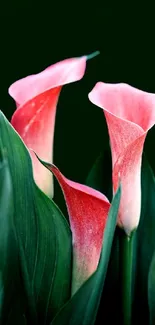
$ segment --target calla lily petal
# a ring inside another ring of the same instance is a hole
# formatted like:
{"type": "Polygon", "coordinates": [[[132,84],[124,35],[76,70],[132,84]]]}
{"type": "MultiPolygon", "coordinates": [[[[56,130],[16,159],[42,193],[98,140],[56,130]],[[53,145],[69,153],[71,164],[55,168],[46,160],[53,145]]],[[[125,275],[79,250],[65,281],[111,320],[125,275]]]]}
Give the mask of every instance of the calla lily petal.
{"type": "Polygon", "coordinates": [[[142,153],[145,139],[148,131],[155,123],[155,94],[145,92],[123,83],[117,84],[110,84],[98,82],[89,94],[90,101],[104,110],[105,117],[107,122],[110,139],[112,153],[113,175],[113,188],[115,193],[117,189],[119,179],[121,180],[122,188],[122,193],[119,212],[118,224],[125,229],[126,233],[129,235],[138,225],[140,217],[141,203],[141,169],[142,153]]]}
{"type": "Polygon", "coordinates": [[[51,170],[57,179],[63,191],[68,211],[72,233],[73,243],[73,267],[72,290],[73,295],[79,288],[92,274],[97,268],[100,257],[102,245],[103,236],[107,218],[110,206],[108,199],[100,192],[89,187],[72,181],[66,178],[59,170],[55,165],[49,164],[44,162],[40,160],[49,170],[51,170]]]}
{"type": "MultiPolygon", "coordinates": [[[[28,148],[32,149],[46,161],[53,161],[53,143],[55,122],[56,108],[62,85],[70,83],[81,79],[85,72],[87,56],[84,57],[67,59],[57,63],[49,67],[43,71],[35,75],[32,75],[17,81],[9,87],[9,93],[15,100],[17,108],[14,114],[13,114],[11,122],[13,126],[19,134],[28,148]]],[[[52,174],[39,163],[32,151],[31,154],[33,165],[34,178],[37,184],[48,196],[53,197],[53,183],[52,174]]]]}

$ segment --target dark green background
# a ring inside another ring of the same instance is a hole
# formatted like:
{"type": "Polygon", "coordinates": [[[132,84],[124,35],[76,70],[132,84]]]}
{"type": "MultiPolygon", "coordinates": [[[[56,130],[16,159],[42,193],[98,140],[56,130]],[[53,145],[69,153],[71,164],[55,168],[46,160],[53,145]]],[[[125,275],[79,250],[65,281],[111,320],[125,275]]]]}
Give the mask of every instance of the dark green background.
{"type": "MultiPolygon", "coordinates": [[[[122,3],[115,1],[76,1],[72,2],[58,1],[43,2],[31,1],[9,1],[1,3],[0,13],[0,106],[2,111],[10,118],[15,108],[14,103],[7,93],[8,86],[16,80],[29,74],[36,73],[42,70],[49,65],[64,58],[88,54],[99,49],[101,54],[87,64],[87,69],[85,77],[81,82],[69,85],[63,88],[58,107],[57,121],[55,139],[56,146],[55,151],[55,162],[67,176],[78,181],[84,181],[88,171],[95,158],[103,147],[107,145],[107,131],[102,111],[88,101],[87,95],[98,80],[109,82],[125,82],[147,91],[155,92],[155,51],[154,42],[155,38],[154,9],[144,3],[136,6],[131,5],[127,2],[122,3]]],[[[154,137],[151,131],[149,143],[151,147],[154,142],[154,137]]],[[[152,147],[148,158],[153,162],[152,147]]]]}

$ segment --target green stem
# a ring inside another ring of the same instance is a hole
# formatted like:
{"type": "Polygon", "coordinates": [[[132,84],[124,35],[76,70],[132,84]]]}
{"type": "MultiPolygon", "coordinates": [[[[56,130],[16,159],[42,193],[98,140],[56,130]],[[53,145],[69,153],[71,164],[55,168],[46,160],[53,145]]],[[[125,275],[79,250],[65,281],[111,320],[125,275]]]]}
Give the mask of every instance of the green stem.
{"type": "Polygon", "coordinates": [[[131,325],[132,309],[132,286],[133,276],[132,278],[133,272],[133,241],[134,233],[129,236],[124,233],[126,232],[122,232],[120,235],[120,265],[121,285],[121,298],[122,304],[121,308],[122,320],[122,324],[125,325],[131,325]]]}

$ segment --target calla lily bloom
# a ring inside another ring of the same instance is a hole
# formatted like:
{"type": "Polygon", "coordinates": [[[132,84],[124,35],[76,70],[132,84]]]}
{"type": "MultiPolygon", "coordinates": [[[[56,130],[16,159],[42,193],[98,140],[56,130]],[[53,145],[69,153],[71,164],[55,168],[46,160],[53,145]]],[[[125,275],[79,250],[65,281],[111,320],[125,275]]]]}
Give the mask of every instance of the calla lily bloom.
{"type": "MultiPolygon", "coordinates": [[[[37,74],[28,76],[27,77],[17,81],[10,86],[9,93],[12,96],[16,103],[17,108],[12,117],[11,123],[21,137],[28,148],[33,150],[46,161],[53,161],[53,144],[56,109],[58,100],[62,86],[69,83],[74,82],[81,79],[85,72],[87,56],[82,56],[84,57],[67,59],[52,65],[43,71],[37,74]]],[[[32,151],[30,153],[32,158],[34,178],[37,184],[48,196],[53,197],[53,182],[52,175],[46,168],[41,165],[32,151]]]]}
{"type": "Polygon", "coordinates": [[[68,211],[72,233],[73,249],[73,266],[72,289],[72,294],[74,294],[87,279],[94,273],[97,268],[100,257],[105,226],[108,215],[110,204],[107,198],[100,192],[89,187],[72,181],[66,178],[59,170],[55,165],[49,164],[44,162],[40,160],[49,170],[51,170],[57,179],[62,189],[65,198],[66,204],[68,211]]]}
{"type": "Polygon", "coordinates": [[[115,193],[120,179],[122,187],[122,192],[118,220],[118,225],[124,228],[124,229],[128,236],[138,225],[140,217],[141,205],[141,169],[142,155],[144,143],[148,131],[155,123],[155,94],[145,92],[123,83],[113,84],[98,82],[89,94],[90,101],[103,109],[108,127],[112,153],[113,177],[113,189],[115,193]]]}

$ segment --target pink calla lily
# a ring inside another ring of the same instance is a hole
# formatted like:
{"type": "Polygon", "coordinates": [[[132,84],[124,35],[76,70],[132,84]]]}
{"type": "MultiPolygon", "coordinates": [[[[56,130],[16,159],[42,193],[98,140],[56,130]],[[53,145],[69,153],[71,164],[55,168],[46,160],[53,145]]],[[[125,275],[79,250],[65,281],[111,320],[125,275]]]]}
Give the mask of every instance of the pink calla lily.
{"type": "MultiPolygon", "coordinates": [[[[19,134],[28,148],[34,150],[43,159],[47,161],[53,161],[53,144],[56,109],[58,100],[62,86],[69,83],[74,82],[81,79],[85,72],[87,56],[82,56],[84,57],[67,59],[52,65],[43,71],[35,75],[31,75],[27,77],[17,81],[10,86],[9,93],[13,98],[15,100],[17,108],[14,114],[13,114],[11,122],[13,126],[19,134]]],[[[37,184],[48,196],[53,197],[53,182],[52,175],[45,167],[41,165],[32,151],[30,153],[32,158],[34,178],[37,184]]]]}
{"type": "Polygon", "coordinates": [[[140,217],[141,205],[141,169],[142,155],[144,143],[147,133],[151,127],[155,124],[155,94],[148,93],[135,88],[129,85],[121,83],[119,84],[110,84],[98,82],[89,94],[90,101],[103,109],[108,127],[112,153],[113,177],[113,189],[115,193],[118,186],[119,177],[122,185],[122,193],[119,212],[118,222],[119,226],[123,227],[127,234],[129,235],[138,225],[140,217]]]}
{"type": "Polygon", "coordinates": [[[45,166],[50,170],[51,170],[57,179],[63,191],[68,211],[72,233],[73,249],[73,266],[72,289],[72,294],[74,294],[87,279],[94,273],[97,268],[100,257],[102,245],[103,236],[106,223],[110,206],[108,199],[100,192],[89,187],[72,181],[66,178],[59,170],[55,165],[44,163],[45,166]]]}

